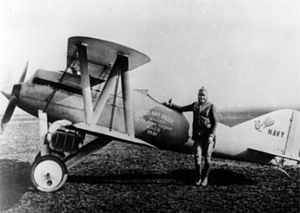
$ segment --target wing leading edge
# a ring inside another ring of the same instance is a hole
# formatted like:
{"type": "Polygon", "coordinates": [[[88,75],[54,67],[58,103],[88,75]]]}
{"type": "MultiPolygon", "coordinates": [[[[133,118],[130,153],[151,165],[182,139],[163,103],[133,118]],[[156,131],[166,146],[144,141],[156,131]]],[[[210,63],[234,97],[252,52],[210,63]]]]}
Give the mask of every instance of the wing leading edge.
{"type": "Polygon", "coordinates": [[[97,136],[99,137],[102,135],[107,136],[113,138],[113,140],[115,140],[127,143],[145,146],[153,148],[157,148],[156,147],[142,140],[137,138],[117,131],[111,130],[110,130],[107,128],[101,126],[95,125],[87,125],[84,123],[77,123],[73,125],[73,126],[84,131],[97,136]]]}
{"type": "Polygon", "coordinates": [[[132,70],[147,63],[151,60],[149,56],[131,48],[115,43],[108,41],[87,37],[70,37],[68,40],[67,61],[67,64],[69,64],[73,61],[78,61],[78,55],[74,54],[76,50],[78,44],[83,44],[86,46],[87,54],[88,69],[90,74],[99,76],[103,72],[112,67],[118,55],[126,55],[128,58],[128,70],[132,70]]]}

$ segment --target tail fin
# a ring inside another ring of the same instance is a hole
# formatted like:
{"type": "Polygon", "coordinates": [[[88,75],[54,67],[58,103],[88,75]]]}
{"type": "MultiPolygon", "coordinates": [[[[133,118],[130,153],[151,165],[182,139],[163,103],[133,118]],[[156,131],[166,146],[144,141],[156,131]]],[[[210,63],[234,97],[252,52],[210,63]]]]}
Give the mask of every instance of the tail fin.
{"type": "Polygon", "coordinates": [[[296,129],[300,130],[299,112],[293,110],[285,109],[272,112],[258,117],[233,127],[233,129],[243,142],[247,143],[248,149],[257,151],[271,155],[278,156],[284,158],[300,161],[299,153],[300,149],[300,133],[296,129]]]}

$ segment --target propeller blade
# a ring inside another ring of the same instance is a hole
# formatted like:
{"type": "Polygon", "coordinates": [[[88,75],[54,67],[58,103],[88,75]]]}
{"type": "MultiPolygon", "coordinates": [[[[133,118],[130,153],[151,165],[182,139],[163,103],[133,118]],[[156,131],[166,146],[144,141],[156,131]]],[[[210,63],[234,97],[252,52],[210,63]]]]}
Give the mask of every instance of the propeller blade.
{"type": "Polygon", "coordinates": [[[25,67],[21,76],[19,80],[19,84],[20,83],[24,82],[26,75],[28,67],[29,61],[27,61],[25,67]]]}
{"type": "Polygon", "coordinates": [[[4,114],[1,121],[1,129],[0,131],[2,135],[2,131],[3,132],[6,125],[9,121],[13,113],[17,103],[17,99],[18,100],[16,96],[14,95],[12,95],[9,101],[8,105],[4,114]]]}
{"type": "MultiPolygon", "coordinates": [[[[21,76],[18,83],[14,85],[10,96],[8,105],[4,114],[1,121],[0,132],[0,134],[2,134],[4,130],[6,125],[9,121],[10,120],[13,113],[17,104],[18,99],[21,89],[23,81],[24,82],[26,75],[28,67],[29,61],[27,61],[25,67],[21,76]]],[[[9,97],[9,95],[4,92],[1,92],[7,97],[9,97]]]]}

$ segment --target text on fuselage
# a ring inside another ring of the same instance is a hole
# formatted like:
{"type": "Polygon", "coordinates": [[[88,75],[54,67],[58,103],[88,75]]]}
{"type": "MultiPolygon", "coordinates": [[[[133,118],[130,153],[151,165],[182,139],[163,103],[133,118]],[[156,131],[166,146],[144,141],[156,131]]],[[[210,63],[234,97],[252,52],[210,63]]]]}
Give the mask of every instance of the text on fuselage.
{"type": "Polygon", "coordinates": [[[154,110],[150,110],[147,114],[147,121],[150,125],[148,126],[147,133],[148,135],[157,136],[162,130],[171,131],[173,130],[172,123],[173,125],[174,119],[169,116],[165,114],[164,114],[160,111],[154,110]]]}

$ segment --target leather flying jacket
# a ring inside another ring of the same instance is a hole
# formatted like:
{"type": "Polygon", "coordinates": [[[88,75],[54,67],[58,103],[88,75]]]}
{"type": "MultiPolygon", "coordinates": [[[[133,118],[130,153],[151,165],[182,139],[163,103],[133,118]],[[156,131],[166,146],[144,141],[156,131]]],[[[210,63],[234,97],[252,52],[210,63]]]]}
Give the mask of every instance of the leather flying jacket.
{"type": "Polygon", "coordinates": [[[193,111],[193,134],[192,139],[197,139],[200,135],[207,134],[213,134],[215,137],[216,125],[217,125],[216,112],[215,106],[211,103],[207,101],[205,103],[201,104],[199,102],[195,102],[189,105],[183,106],[178,106],[174,104],[170,106],[171,108],[181,112],[193,111]]]}

